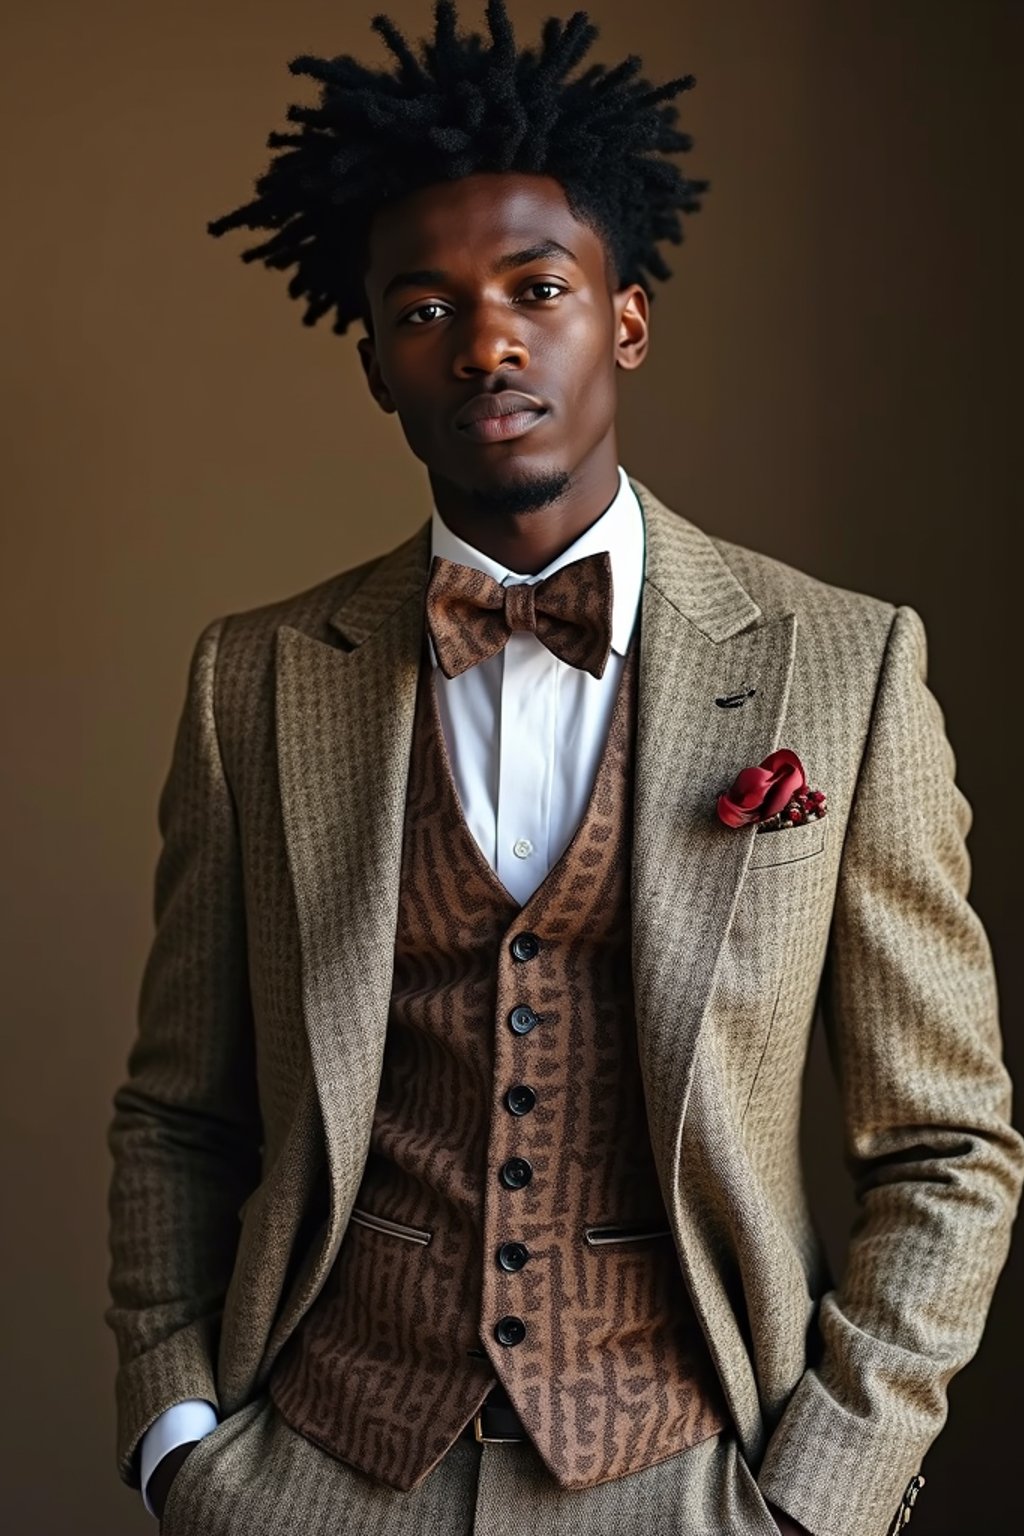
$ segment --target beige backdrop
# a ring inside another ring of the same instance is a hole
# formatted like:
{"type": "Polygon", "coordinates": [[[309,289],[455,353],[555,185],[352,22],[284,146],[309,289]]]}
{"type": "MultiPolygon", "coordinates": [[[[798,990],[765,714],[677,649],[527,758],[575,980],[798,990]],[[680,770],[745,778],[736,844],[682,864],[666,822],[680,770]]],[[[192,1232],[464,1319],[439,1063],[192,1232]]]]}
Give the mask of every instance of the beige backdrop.
{"type": "MultiPolygon", "coordinates": [[[[193,640],[209,617],[291,592],[399,540],[428,512],[426,482],[396,426],[370,403],[351,337],[304,329],[281,276],[238,261],[243,236],[209,240],[204,222],[246,198],[288,101],[311,95],[284,67],[296,52],[381,54],[367,23],[375,5],[308,0],[42,1],[8,9],[3,24],[3,390],[5,775],[5,939],[2,1374],[3,1525],[21,1536],[122,1536],[155,1529],[113,1471],[112,1340],[105,1328],[107,1117],[132,1034],[136,992],[149,937],[157,807],[193,640]]],[[[1008,558],[1012,405],[1019,364],[1019,254],[1010,241],[1021,176],[1010,146],[1018,117],[1022,5],[986,0],[593,1],[601,58],[638,50],[657,79],[692,69],[700,85],[681,105],[698,144],[687,165],[715,184],[654,307],[653,355],[623,389],[622,461],[697,523],[843,584],[917,607],[930,629],[932,683],[945,709],[963,786],[974,805],[974,896],[998,951],[1010,1054],[1021,1074],[1018,840],[1009,735],[1019,711],[1018,578],[1008,558]]],[[[979,1359],[953,1387],[951,1425],[931,1458],[914,1536],[1006,1536],[1018,1527],[1006,1506],[1019,1455],[1020,1320],[1012,1298],[1024,1275],[1019,1247],[979,1359]]],[[[836,1154],[834,1099],[819,1061],[812,1066],[809,1127],[821,1220],[837,1249],[849,1204],[836,1154]]],[[[390,14],[419,33],[428,20],[428,0],[400,0],[390,14]]],[[[525,34],[558,5],[512,0],[525,34]]]]}

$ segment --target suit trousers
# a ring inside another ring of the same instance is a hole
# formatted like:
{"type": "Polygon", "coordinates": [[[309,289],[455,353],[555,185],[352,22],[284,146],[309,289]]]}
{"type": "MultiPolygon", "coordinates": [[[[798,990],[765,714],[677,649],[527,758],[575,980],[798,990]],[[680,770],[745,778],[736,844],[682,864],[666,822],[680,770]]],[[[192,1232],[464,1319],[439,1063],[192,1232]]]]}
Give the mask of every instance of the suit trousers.
{"type": "Polygon", "coordinates": [[[565,1490],[553,1478],[530,1443],[479,1446],[466,1438],[456,1442],[419,1486],[403,1493],[381,1484],[325,1452],[289,1427],[265,1392],[226,1419],[191,1452],[171,1485],[160,1536],[404,1536],[645,1536],[777,1536],[777,1528],[732,1435],[727,1431],[632,1475],[582,1490],[565,1490]]]}

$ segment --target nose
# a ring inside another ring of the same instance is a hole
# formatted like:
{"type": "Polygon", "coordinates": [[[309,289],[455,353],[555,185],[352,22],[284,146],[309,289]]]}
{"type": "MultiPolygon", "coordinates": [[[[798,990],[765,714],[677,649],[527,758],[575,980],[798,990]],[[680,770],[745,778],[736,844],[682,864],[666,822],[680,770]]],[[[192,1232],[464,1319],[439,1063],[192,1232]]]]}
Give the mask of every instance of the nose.
{"type": "Polygon", "coordinates": [[[489,374],[505,368],[525,369],[530,361],[527,346],[517,335],[512,316],[505,307],[482,306],[474,310],[465,312],[459,329],[457,347],[453,362],[453,369],[458,377],[467,378],[489,374]]]}

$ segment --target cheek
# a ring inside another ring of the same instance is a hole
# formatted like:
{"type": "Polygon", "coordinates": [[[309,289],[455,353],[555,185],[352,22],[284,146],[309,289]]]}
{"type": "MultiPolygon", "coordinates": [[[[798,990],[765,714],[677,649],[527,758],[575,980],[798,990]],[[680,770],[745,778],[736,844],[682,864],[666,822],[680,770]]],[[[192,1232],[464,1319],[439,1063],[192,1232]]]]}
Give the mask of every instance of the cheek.
{"type": "Polygon", "coordinates": [[[421,411],[417,412],[415,408],[410,409],[407,404],[396,402],[398,420],[407,445],[415,457],[426,463],[438,457],[439,428],[433,419],[425,420],[421,411]]]}
{"type": "Polygon", "coordinates": [[[609,320],[586,309],[575,315],[555,333],[540,336],[530,358],[538,367],[542,377],[558,378],[561,382],[561,394],[573,422],[607,425],[615,413],[617,397],[614,339],[609,320]]]}

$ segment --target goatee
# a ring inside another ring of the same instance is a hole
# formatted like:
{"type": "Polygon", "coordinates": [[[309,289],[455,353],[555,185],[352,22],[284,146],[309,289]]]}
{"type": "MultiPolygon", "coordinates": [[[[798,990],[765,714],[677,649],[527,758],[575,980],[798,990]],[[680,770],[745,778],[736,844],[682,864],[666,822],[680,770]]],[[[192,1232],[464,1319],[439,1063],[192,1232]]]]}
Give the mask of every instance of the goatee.
{"type": "Polygon", "coordinates": [[[523,481],[494,489],[473,488],[469,493],[470,504],[474,511],[495,515],[512,515],[539,510],[564,496],[572,484],[570,473],[564,471],[554,471],[536,475],[523,481]]]}

